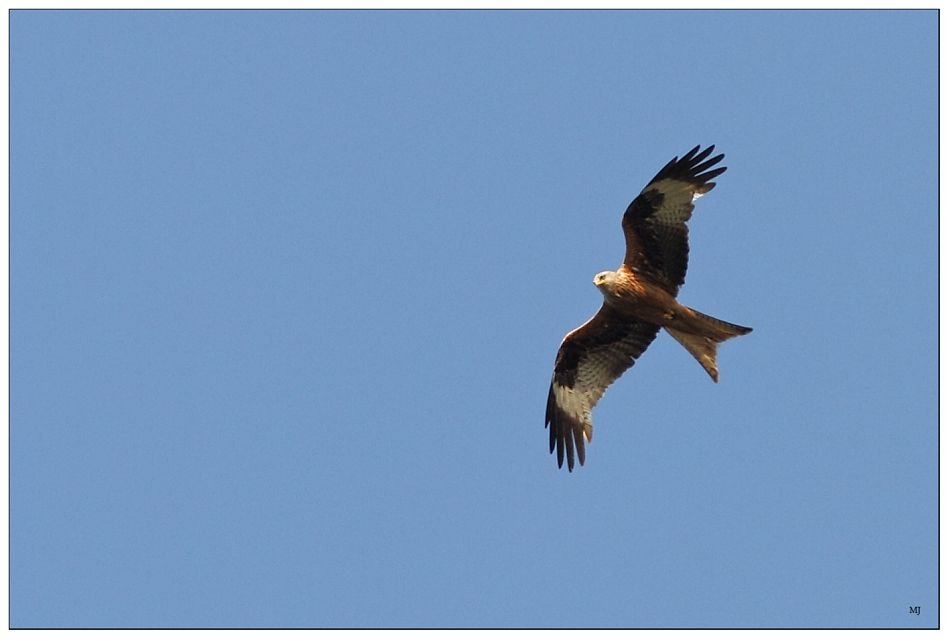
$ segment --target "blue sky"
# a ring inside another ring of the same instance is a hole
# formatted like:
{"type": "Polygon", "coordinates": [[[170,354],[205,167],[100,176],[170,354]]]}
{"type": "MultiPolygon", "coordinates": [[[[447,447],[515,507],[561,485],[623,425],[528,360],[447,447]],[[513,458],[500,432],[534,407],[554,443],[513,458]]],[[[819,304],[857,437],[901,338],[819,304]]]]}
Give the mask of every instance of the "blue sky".
{"type": "Polygon", "coordinates": [[[937,625],[937,14],[933,12],[748,12],[590,13],[13,12],[10,17],[10,620],[13,627],[497,627],[933,627],[937,625]],[[602,297],[590,279],[623,260],[622,212],[660,166],[698,144],[715,144],[729,169],[695,211],[683,304],[756,330],[722,346],[718,386],[676,341],[663,333],[597,405],[586,465],[568,474],[548,452],[543,410],[559,340],[598,310],[602,297]]]}

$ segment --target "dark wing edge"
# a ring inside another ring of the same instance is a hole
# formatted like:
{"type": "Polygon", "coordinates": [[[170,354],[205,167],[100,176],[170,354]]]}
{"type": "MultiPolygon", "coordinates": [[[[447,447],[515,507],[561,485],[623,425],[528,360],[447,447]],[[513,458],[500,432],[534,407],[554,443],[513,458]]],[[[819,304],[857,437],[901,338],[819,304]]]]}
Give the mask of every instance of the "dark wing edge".
{"type": "Polygon", "coordinates": [[[688,263],[688,230],[686,224],[694,209],[693,200],[715,188],[716,183],[711,180],[726,171],[726,167],[711,168],[724,158],[724,153],[707,159],[714,149],[713,145],[700,152],[700,145],[694,148],[680,159],[676,157],[664,166],[628,207],[623,216],[622,225],[626,240],[624,264],[636,272],[644,272],[663,284],[674,296],[683,283],[688,263]]]}
{"type": "Polygon", "coordinates": [[[622,375],[648,347],[659,331],[660,325],[626,318],[604,305],[592,319],[567,335],[559,348],[548,396],[544,427],[549,428],[549,452],[557,451],[558,467],[562,468],[566,456],[569,471],[573,471],[575,449],[581,466],[585,461],[585,438],[589,442],[592,436],[591,411],[603,395],[607,387],[622,375]]]}
{"type": "Polygon", "coordinates": [[[701,145],[697,145],[680,159],[675,157],[657,173],[647,186],[645,190],[654,183],[667,179],[682,181],[698,186],[706,185],[705,190],[701,193],[706,193],[717,184],[709,181],[726,171],[727,167],[722,167],[702,173],[724,159],[724,154],[720,154],[703,163],[715,148],[715,144],[710,146],[701,152],[699,150],[701,145]]]}

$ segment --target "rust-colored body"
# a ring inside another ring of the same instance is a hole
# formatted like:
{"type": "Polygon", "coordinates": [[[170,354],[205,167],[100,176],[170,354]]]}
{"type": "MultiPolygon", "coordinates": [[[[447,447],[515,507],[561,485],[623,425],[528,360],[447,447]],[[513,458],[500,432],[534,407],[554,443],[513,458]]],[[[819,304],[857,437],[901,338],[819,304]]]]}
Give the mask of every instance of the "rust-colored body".
{"type": "Polygon", "coordinates": [[[716,356],[719,343],[752,332],[751,328],[731,324],[705,315],[679,303],[675,298],[685,280],[689,251],[687,220],[691,217],[696,199],[710,191],[716,185],[711,180],[725,171],[725,167],[714,168],[724,156],[710,157],[713,146],[701,151],[698,146],[681,158],[673,158],[651,181],[625,211],[622,221],[626,242],[624,262],[618,270],[600,272],[593,280],[605,298],[602,307],[588,322],[567,334],[559,348],[548,398],[545,423],[551,425],[550,450],[557,450],[559,467],[567,459],[569,470],[573,468],[575,450],[582,465],[585,459],[584,445],[592,436],[591,412],[608,386],[634,364],[662,328],[687,349],[716,383],[719,378],[716,356]]]}

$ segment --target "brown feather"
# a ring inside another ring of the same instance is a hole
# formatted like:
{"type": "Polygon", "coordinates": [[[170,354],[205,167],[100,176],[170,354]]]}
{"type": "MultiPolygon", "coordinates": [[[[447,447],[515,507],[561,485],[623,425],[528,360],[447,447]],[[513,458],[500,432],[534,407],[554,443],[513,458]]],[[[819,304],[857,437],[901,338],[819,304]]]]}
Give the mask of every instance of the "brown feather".
{"type": "Polygon", "coordinates": [[[704,162],[715,147],[709,147],[697,155],[698,145],[681,159],[675,158],[668,163],[630,204],[624,214],[622,222],[626,240],[624,264],[636,273],[643,273],[661,284],[674,296],[684,281],[688,263],[688,229],[686,223],[694,210],[693,199],[711,190],[715,185],[711,180],[725,171],[725,167],[706,171],[723,159],[722,153],[704,162]]]}
{"type": "Polygon", "coordinates": [[[723,154],[710,158],[714,146],[702,150],[697,146],[680,159],[675,157],[663,167],[625,211],[622,222],[626,240],[624,263],[616,272],[606,271],[598,274],[594,281],[604,295],[604,304],[593,318],[567,335],[560,345],[547,400],[545,426],[550,427],[549,446],[552,453],[556,450],[559,468],[567,460],[569,470],[573,471],[575,452],[582,466],[585,461],[585,445],[592,437],[591,411],[609,386],[627,370],[652,342],[662,326],[700,362],[715,382],[719,380],[716,359],[717,343],[752,330],[704,315],[678,303],[675,298],[685,279],[689,251],[687,222],[692,214],[695,199],[716,186],[711,180],[725,171],[726,167],[712,168],[724,158],[723,154]]]}
{"type": "Polygon", "coordinates": [[[607,387],[629,369],[657,335],[660,326],[627,317],[604,304],[596,315],[583,325],[566,336],[558,352],[549,393],[545,421],[546,426],[550,425],[550,451],[557,449],[559,468],[563,463],[566,454],[569,470],[573,469],[575,447],[580,463],[584,465],[585,453],[584,440],[592,438],[592,426],[590,412],[603,395],[607,387]]]}

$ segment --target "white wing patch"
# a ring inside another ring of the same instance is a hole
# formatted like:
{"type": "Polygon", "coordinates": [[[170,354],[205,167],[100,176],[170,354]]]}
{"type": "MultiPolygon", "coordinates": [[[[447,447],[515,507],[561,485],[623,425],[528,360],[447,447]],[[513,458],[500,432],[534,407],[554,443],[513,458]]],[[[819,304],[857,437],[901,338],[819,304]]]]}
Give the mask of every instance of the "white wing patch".
{"type": "Polygon", "coordinates": [[[677,180],[665,179],[648,186],[648,190],[655,190],[663,195],[663,200],[658,209],[653,215],[655,221],[667,226],[675,226],[690,220],[694,207],[692,203],[705,192],[699,193],[695,186],[689,183],[677,180]]]}
{"type": "Polygon", "coordinates": [[[561,410],[575,420],[584,425],[584,432],[585,438],[589,443],[592,436],[591,405],[585,392],[578,385],[573,389],[555,383],[553,385],[556,403],[561,410]]]}

